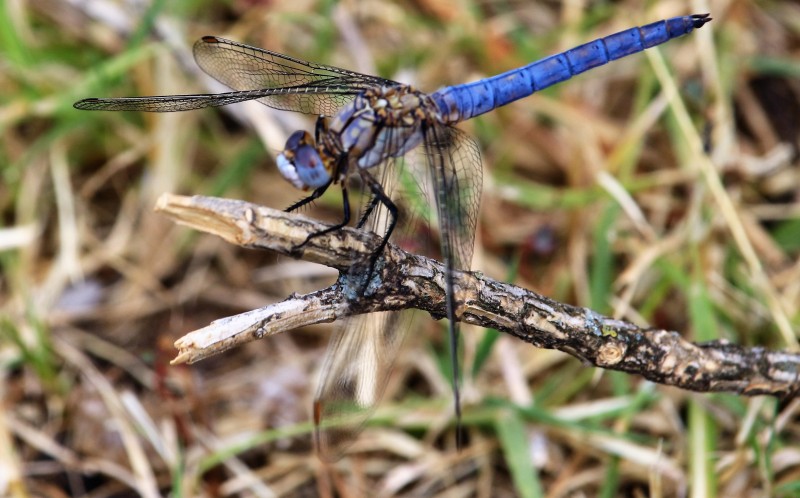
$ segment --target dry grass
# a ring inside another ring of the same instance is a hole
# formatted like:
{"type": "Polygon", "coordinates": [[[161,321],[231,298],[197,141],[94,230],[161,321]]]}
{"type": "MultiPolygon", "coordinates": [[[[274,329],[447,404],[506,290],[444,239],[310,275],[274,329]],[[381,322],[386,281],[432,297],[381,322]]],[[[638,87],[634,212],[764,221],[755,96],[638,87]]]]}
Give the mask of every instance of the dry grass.
{"type": "MultiPolygon", "coordinates": [[[[493,496],[791,496],[800,493],[799,404],[726,395],[699,395],[657,386],[627,376],[588,369],[566,354],[539,350],[480,329],[466,329],[465,450],[455,452],[441,325],[423,317],[395,367],[387,398],[346,458],[332,465],[320,463],[311,450],[309,409],[314,380],[330,328],[291,331],[190,366],[169,367],[174,339],[211,321],[328,285],[334,277],[327,269],[240,249],[172,225],[151,211],[161,192],[221,195],[283,208],[300,196],[278,177],[272,158],[292,129],[311,128],[311,120],[256,105],[179,114],[80,113],[69,106],[80,97],[210,92],[187,49],[200,35],[217,34],[292,55],[410,82],[429,90],[505,70],[619,29],[689,12],[712,12],[712,24],[655,52],[627,58],[465,124],[484,150],[485,185],[474,268],[543,294],[640,323],[681,331],[697,342],[718,339],[779,349],[796,348],[800,301],[800,87],[797,83],[800,7],[790,2],[662,2],[647,10],[634,1],[581,3],[421,0],[390,4],[371,0],[349,3],[156,1],[149,11],[135,11],[128,2],[88,1],[83,11],[58,0],[23,0],[0,4],[0,213],[0,349],[3,408],[0,412],[0,494],[11,496],[493,496]]],[[[332,191],[307,214],[330,221],[339,217],[339,195],[332,191]]]]}

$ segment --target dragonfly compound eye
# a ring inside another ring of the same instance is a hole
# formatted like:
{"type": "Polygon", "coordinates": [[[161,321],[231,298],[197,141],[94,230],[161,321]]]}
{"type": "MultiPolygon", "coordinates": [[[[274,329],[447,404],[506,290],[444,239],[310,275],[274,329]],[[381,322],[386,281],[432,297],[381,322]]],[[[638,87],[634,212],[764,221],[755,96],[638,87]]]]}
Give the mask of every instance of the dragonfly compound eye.
{"type": "Polygon", "coordinates": [[[302,145],[296,151],[294,164],[296,173],[301,181],[307,186],[315,189],[328,184],[331,178],[329,173],[326,169],[322,160],[316,149],[308,145],[302,145]]]}
{"type": "Polygon", "coordinates": [[[311,188],[315,189],[327,185],[330,181],[330,174],[325,168],[323,161],[314,146],[314,140],[307,131],[297,131],[290,136],[282,153],[278,155],[276,161],[282,176],[299,189],[305,190],[311,188]]]}

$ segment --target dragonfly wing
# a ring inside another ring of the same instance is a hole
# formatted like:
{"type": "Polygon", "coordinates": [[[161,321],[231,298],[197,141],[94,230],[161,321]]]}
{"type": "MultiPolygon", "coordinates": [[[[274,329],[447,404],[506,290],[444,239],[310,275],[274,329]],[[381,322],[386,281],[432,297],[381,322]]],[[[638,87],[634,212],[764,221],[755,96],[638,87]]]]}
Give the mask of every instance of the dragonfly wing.
{"type": "MultiPolygon", "coordinates": [[[[401,312],[380,312],[350,317],[339,323],[334,331],[323,362],[314,401],[315,443],[321,458],[330,461],[337,460],[350,443],[354,442],[380,401],[393,369],[393,363],[412,325],[415,314],[409,311],[401,312]]],[[[383,205],[370,199],[362,203],[359,227],[384,236],[391,220],[391,216],[383,205]]],[[[388,196],[397,192],[396,184],[403,168],[404,159],[390,157],[372,169],[388,196]]],[[[350,272],[368,272],[366,259],[363,264],[355,264],[350,272]]],[[[407,231],[409,225],[402,223],[392,238],[407,231]]],[[[357,277],[350,281],[360,281],[357,277]]]]}
{"type": "Polygon", "coordinates": [[[198,94],[111,98],[87,98],[74,103],[73,107],[80,110],[159,112],[173,112],[194,110],[209,107],[217,107],[240,102],[259,99],[261,101],[272,98],[277,94],[281,96],[274,98],[286,99],[291,92],[303,93],[303,89],[270,88],[258,90],[227,92],[219,94],[198,94]]]}
{"type": "Polygon", "coordinates": [[[338,460],[346,448],[355,441],[369,416],[373,413],[383,394],[391,372],[393,364],[408,329],[411,313],[387,312],[377,312],[345,320],[335,330],[324,359],[314,403],[315,443],[320,456],[327,461],[338,460]]]}
{"type": "Polygon", "coordinates": [[[260,102],[276,109],[295,111],[310,114],[331,116],[358,93],[370,87],[393,86],[400,84],[393,81],[340,68],[305,61],[267,50],[242,44],[214,36],[205,36],[194,44],[194,57],[201,69],[211,76],[232,89],[240,91],[248,91],[266,89],[281,89],[259,98],[260,102]]]}
{"type": "Polygon", "coordinates": [[[254,99],[273,108],[310,114],[332,116],[341,107],[365,89],[378,86],[396,86],[398,82],[330,66],[308,62],[285,55],[207,35],[194,44],[194,54],[196,61],[203,71],[235,91],[226,93],[116,98],[101,99],[95,98],[85,99],[75,103],[73,107],[83,110],[162,112],[186,111],[209,107],[216,107],[254,99]]]}
{"type": "Polygon", "coordinates": [[[459,302],[454,291],[454,270],[470,270],[482,185],[482,170],[479,146],[467,134],[453,127],[437,125],[426,128],[423,150],[429,172],[430,188],[435,201],[437,218],[440,229],[441,252],[446,265],[445,283],[447,298],[447,317],[449,321],[449,334],[456,415],[460,419],[459,371],[457,351],[458,339],[458,328],[455,317],[459,302]]]}
{"type": "Polygon", "coordinates": [[[436,203],[438,221],[442,234],[442,247],[447,246],[445,257],[452,257],[454,268],[458,270],[470,270],[482,188],[482,171],[480,149],[477,143],[465,133],[455,128],[447,126],[435,126],[425,130],[425,139],[423,151],[426,157],[431,187],[436,203]]]}

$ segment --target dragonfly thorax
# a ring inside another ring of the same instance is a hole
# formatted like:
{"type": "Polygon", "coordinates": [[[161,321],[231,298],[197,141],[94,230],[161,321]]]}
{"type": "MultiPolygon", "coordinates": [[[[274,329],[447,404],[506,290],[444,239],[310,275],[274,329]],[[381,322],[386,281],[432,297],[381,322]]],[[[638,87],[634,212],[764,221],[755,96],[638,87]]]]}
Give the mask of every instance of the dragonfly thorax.
{"type": "Polygon", "coordinates": [[[335,174],[334,182],[342,180],[352,170],[349,166],[366,169],[373,167],[390,157],[400,157],[421,143],[423,139],[423,127],[436,117],[429,111],[435,107],[426,101],[428,97],[409,86],[400,85],[368,89],[338,111],[329,124],[324,125],[317,144],[307,131],[297,131],[290,136],[282,153],[277,156],[276,161],[281,175],[296,187],[303,190],[320,188],[330,183],[335,174]]]}
{"type": "Polygon", "coordinates": [[[331,182],[331,174],[316,148],[315,141],[308,132],[300,130],[293,133],[287,141],[284,151],[277,156],[276,160],[278,168],[283,177],[299,189],[306,190],[319,188],[331,182]]]}
{"type": "Polygon", "coordinates": [[[358,95],[354,100],[345,106],[333,117],[328,132],[336,137],[339,149],[356,162],[357,167],[366,169],[376,166],[388,157],[400,157],[421,143],[423,138],[423,126],[435,118],[430,110],[436,108],[428,103],[429,97],[409,86],[399,85],[393,86],[371,88],[358,95]]]}

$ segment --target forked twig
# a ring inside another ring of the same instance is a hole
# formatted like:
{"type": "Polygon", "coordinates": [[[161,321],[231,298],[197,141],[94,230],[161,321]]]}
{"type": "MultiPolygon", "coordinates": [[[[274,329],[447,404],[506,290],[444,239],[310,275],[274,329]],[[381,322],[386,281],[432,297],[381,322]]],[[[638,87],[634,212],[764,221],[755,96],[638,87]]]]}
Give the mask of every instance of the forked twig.
{"type": "MultiPolygon", "coordinates": [[[[651,381],[700,392],[733,392],[748,395],[768,394],[788,399],[800,391],[800,354],[741,346],[721,341],[697,344],[685,340],[677,332],[636,326],[630,323],[605,317],[589,309],[563,304],[525,289],[492,280],[476,272],[458,274],[456,289],[461,306],[459,313],[461,321],[499,330],[539,347],[561,350],[593,366],[638,374],[651,381]]],[[[333,286],[302,296],[293,295],[280,303],[212,322],[209,326],[187,334],[175,343],[180,352],[172,363],[194,362],[243,343],[302,326],[331,321],[349,315],[414,308],[426,311],[438,319],[445,315],[443,264],[429,258],[410,254],[390,244],[378,262],[370,283],[349,281],[346,270],[333,286]]],[[[240,201],[196,196],[188,197],[165,194],[159,199],[156,209],[180,223],[217,235],[232,243],[247,247],[267,249],[344,270],[364,260],[378,243],[378,237],[368,232],[347,228],[312,239],[298,251],[292,251],[304,242],[309,234],[323,230],[326,225],[304,217],[240,201]]]]}

